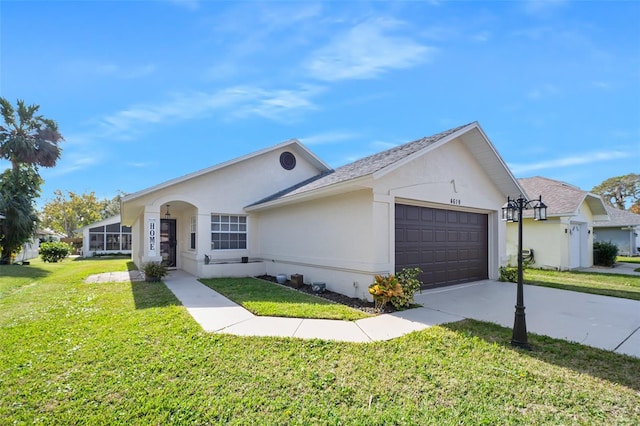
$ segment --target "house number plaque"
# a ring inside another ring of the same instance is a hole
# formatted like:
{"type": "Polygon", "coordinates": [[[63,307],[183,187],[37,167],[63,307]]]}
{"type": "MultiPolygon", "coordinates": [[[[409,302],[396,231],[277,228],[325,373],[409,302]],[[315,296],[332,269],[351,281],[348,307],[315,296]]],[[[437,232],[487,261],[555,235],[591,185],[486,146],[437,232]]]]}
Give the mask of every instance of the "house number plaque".
{"type": "Polygon", "coordinates": [[[450,204],[455,205],[461,205],[461,201],[460,199],[452,198],[450,200],[450,204]]]}

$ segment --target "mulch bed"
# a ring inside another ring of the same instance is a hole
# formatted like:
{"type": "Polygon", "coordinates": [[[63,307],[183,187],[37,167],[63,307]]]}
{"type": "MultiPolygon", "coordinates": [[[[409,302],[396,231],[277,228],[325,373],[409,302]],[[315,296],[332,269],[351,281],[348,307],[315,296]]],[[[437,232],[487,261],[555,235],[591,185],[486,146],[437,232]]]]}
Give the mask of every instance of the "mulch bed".
{"type": "Polygon", "coordinates": [[[313,291],[310,285],[304,284],[299,287],[295,286],[291,280],[288,280],[283,284],[278,283],[276,277],[269,275],[263,275],[255,277],[257,278],[272,282],[276,284],[285,286],[295,290],[313,295],[319,297],[360,310],[367,313],[377,315],[375,314],[395,312],[395,308],[390,304],[381,312],[375,308],[374,303],[369,301],[351,297],[327,290],[321,293],[317,293],[313,291]]]}

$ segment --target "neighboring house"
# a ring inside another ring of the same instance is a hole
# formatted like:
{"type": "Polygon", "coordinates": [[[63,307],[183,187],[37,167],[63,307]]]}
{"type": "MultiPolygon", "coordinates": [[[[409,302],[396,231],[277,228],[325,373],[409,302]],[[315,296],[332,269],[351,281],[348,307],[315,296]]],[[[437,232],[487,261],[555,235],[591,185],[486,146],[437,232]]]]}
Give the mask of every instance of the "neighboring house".
{"type": "Polygon", "coordinates": [[[16,254],[15,262],[24,262],[39,256],[39,251],[40,243],[45,242],[60,241],[60,239],[64,237],[64,234],[59,233],[48,228],[36,230],[36,235],[27,242],[22,245],[20,252],[16,254]]]}
{"type": "Polygon", "coordinates": [[[604,242],[611,242],[618,246],[620,256],[632,256],[640,254],[640,215],[605,205],[609,216],[609,220],[601,221],[599,220],[594,222],[594,237],[595,241],[604,242]]]}
{"type": "Polygon", "coordinates": [[[120,215],[118,215],[91,224],[79,229],[83,236],[83,242],[82,255],[85,257],[92,257],[96,255],[115,254],[131,254],[132,240],[131,227],[121,225],[120,215]]]}
{"type": "MultiPolygon", "coordinates": [[[[533,221],[533,210],[528,210],[524,215],[523,230],[523,250],[533,250],[534,268],[566,270],[593,266],[593,220],[604,220],[608,218],[605,206],[600,197],[567,183],[542,177],[533,177],[518,180],[530,199],[537,199],[541,194],[543,203],[547,206],[547,221],[533,221]]],[[[509,223],[507,227],[507,249],[510,263],[514,266],[517,260],[518,223],[509,223]]]]}
{"type": "Polygon", "coordinates": [[[121,207],[122,223],[132,228],[132,259],[138,266],[151,261],[162,261],[169,266],[182,269],[198,277],[246,276],[288,274],[303,274],[305,282],[325,282],[329,290],[361,298],[370,298],[367,289],[377,274],[391,274],[405,267],[420,267],[424,271],[421,276],[426,288],[498,277],[498,267],[506,262],[506,225],[501,219],[501,209],[508,196],[516,196],[523,191],[477,122],[474,122],[367,157],[333,170],[296,139],[124,196],[121,207]]]}

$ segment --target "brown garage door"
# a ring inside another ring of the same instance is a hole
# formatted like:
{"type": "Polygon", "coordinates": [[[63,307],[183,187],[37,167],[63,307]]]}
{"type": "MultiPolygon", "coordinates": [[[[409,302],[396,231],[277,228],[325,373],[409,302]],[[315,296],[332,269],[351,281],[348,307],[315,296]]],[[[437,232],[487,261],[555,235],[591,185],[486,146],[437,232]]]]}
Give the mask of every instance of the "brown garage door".
{"type": "Polygon", "coordinates": [[[488,278],[488,216],[484,214],[447,210],[396,204],[395,221],[395,254],[396,272],[404,268],[420,267],[423,272],[420,278],[423,283],[423,288],[430,288],[456,284],[488,278]]]}

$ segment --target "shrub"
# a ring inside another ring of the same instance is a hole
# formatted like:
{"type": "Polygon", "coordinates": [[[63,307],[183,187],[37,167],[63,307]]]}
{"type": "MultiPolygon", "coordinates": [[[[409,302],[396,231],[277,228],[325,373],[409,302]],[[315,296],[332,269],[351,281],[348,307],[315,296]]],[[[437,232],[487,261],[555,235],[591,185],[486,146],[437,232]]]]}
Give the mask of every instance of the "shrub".
{"type": "Polygon", "coordinates": [[[394,297],[402,296],[403,292],[402,288],[397,278],[393,275],[385,276],[377,275],[373,284],[370,285],[368,290],[370,294],[372,294],[377,310],[382,311],[390,300],[394,297]]]}
{"type": "Polygon", "coordinates": [[[600,242],[596,241],[593,245],[594,265],[597,265],[610,267],[614,265],[618,254],[618,247],[614,244],[610,242],[600,242]]]}
{"type": "Polygon", "coordinates": [[[143,271],[145,276],[145,280],[150,282],[154,282],[159,281],[168,274],[168,270],[166,266],[160,262],[149,262],[143,265],[143,271]]]}
{"type": "Polygon", "coordinates": [[[422,284],[417,278],[422,271],[418,268],[406,268],[394,275],[384,276],[376,276],[374,283],[369,286],[369,293],[372,294],[377,310],[382,311],[389,302],[397,309],[407,308],[414,300],[414,293],[419,290],[422,284]]]}
{"type": "Polygon", "coordinates": [[[398,280],[402,289],[402,295],[395,296],[391,300],[391,302],[396,309],[399,309],[409,307],[414,301],[414,294],[421,289],[422,283],[417,277],[422,273],[422,269],[415,267],[417,268],[404,268],[395,275],[398,280]]]}
{"type": "Polygon", "coordinates": [[[67,243],[56,241],[51,242],[45,242],[41,243],[39,249],[39,253],[41,257],[44,262],[50,262],[54,263],[59,261],[63,259],[68,256],[71,251],[71,247],[67,243]]]}
{"type": "Polygon", "coordinates": [[[516,283],[518,276],[518,271],[517,267],[506,265],[508,266],[501,266],[499,269],[499,281],[504,282],[511,282],[516,283]]]}

